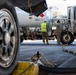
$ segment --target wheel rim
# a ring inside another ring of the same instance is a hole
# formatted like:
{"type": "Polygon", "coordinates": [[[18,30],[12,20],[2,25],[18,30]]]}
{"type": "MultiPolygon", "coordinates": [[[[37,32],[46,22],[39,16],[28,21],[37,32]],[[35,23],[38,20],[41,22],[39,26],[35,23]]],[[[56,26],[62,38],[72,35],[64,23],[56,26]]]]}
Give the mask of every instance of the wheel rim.
{"type": "Polygon", "coordinates": [[[63,41],[67,43],[68,42],[72,39],[71,38],[69,34],[67,35],[66,33],[63,37],[63,41]]]}
{"type": "Polygon", "coordinates": [[[0,9],[0,66],[5,67],[9,67],[13,61],[15,56],[16,51],[15,53],[16,50],[15,50],[17,35],[17,30],[16,26],[15,21],[11,13],[9,13],[11,12],[6,9],[2,9],[1,11],[0,9]]]}

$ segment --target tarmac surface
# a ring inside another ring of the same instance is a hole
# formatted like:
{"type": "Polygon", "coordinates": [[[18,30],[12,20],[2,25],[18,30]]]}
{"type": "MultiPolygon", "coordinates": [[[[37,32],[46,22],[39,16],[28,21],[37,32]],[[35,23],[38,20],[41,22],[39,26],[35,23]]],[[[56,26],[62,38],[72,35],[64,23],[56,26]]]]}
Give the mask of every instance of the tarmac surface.
{"type": "MultiPolygon", "coordinates": [[[[25,40],[21,43],[20,48],[19,57],[18,61],[29,61],[33,55],[37,53],[38,50],[42,56],[42,61],[45,65],[46,63],[46,62],[44,58],[44,55],[46,57],[48,61],[54,63],[55,64],[60,68],[76,68],[76,56],[72,54],[64,52],[62,47],[62,43],[61,45],[56,45],[56,42],[58,41],[54,40],[49,40],[49,45],[43,44],[42,40],[29,40],[25,41],[25,40]]],[[[71,45],[65,46],[65,49],[72,50],[72,51],[76,51],[76,39],[71,45]]]]}
{"type": "MultiPolygon", "coordinates": [[[[53,41],[49,40],[49,45],[43,44],[42,40],[29,40],[25,41],[25,40],[21,43],[20,48],[19,57],[19,61],[26,61],[30,60],[30,59],[33,55],[37,53],[37,51],[41,52],[39,53],[45,56],[48,60],[48,61],[56,64],[60,67],[64,67],[75,68],[76,66],[76,56],[72,54],[67,53],[63,51],[62,45],[58,45],[60,46],[56,45],[56,40],[53,41]]],[[[75,40],[71,45],[65,46],[65,48],[69,50],[76,51],[76,44],[75,46],[76,42],[75,40]]],[[[45,62],[45,61],[42,57],[44,64],[45,62]]]]}

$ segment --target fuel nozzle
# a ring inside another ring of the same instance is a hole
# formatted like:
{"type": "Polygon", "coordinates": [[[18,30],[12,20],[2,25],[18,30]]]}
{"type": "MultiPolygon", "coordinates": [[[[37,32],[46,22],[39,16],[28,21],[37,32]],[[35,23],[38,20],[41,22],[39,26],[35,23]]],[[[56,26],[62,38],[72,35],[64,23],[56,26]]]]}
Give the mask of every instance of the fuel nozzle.
{"type": "Polygon", "coordinates": [[[37,59],[41,59],[41,55],[38,50],[36,54],[37,59]]]}
{"type": "Polygon", "coordinates": [[[41,55],[38,50],[37,53],[33,55],[34,56],[30,59],[33,61],[37,61],[41,59],[41,55]]]}

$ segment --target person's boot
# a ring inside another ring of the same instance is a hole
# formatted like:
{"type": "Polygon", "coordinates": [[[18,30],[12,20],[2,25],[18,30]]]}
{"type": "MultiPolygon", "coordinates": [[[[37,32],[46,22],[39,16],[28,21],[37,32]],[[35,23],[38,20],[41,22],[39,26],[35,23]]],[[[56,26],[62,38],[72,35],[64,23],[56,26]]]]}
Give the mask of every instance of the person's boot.
{"type": "Polygon", "coordinates": [[[45,43],[48,45],[50,43],[45,43]]]}
{"type": "Polygon", "coordinates": [[[42,43],[45,44],[45,42],[42,43]]]}
{"type": "Polygon", "coordinates": [[[57,43],[57,45],[60,45],[60,43],[57,43]]]}

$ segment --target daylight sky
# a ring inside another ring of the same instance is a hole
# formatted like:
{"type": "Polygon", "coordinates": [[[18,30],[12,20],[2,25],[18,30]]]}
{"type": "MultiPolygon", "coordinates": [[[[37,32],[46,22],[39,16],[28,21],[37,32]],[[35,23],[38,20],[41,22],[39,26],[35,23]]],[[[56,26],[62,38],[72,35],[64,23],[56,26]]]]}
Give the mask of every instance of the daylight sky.
{"type": "Polygon", "coordinates": [[[55,6],[57,7],[59,11],[63,14],[67,14],[67,6],[76,6],[76,0],[46,0],[48,5],[48,7],[55,6]]]}

